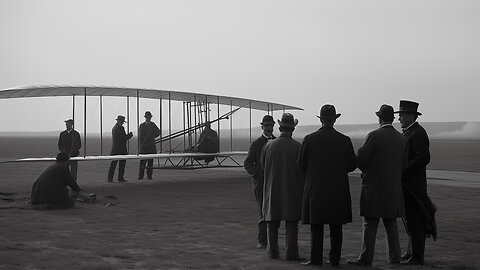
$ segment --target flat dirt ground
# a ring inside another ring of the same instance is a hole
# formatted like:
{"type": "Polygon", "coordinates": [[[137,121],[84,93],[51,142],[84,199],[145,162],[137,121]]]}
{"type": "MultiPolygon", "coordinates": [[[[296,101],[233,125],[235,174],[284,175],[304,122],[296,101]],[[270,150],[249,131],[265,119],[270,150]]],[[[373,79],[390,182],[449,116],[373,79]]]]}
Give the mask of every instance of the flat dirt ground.
{"type": "MultiPolygon", "coordinates": [[[[0,269],[264,269],[313,269],[294,262],[267,259],[265,250],[256,249],[256,207],[252,193],[251,180],[241,168],[227,169],[221,168],[194,170],[158,170],[154,172],[154,180],[136,180],[138,162],[128,161],[126,175],[128,183],[105,183],[108,162],[84,162],[79,164],[79,183],[85,192],[96,192],[97,204],[77,203],[73,209],[63,210],[33,210],[24,202],[36,177],[47,164],[43,163],[17,164],[0,164],[0,269]]],[[[426,265],[419,269],[479,269],[480,239],[480,202],[479,189],[442,186],[430,181],[429,194],[439,209],[437,215],[439,231],[439,238],[437,242],[427,239],[426,250],[426,265]]],[[[346,259],[355,258],[359,254],[361,242],[361,221],[358,208],[360,179],[354,175],[350,178],[354,221],[344,226],[344,236],[341,269],[354,269],[345,264],[346,259]]],[[[392,267],[385,258],[386,241],[383,226],[378,230],[374,269],[417,269],[414,267],[392,267]]],[[[299,242],[301,256],[309,258],[310,235],[308,226],[300,225],[299,242]]],[[[399,219],[402,249],[406,247],[406,233],[399,219]]],[[[284,224],[280,230],[281,257],[284,258],[284,224]]],[[[329,249],[329,236],[326,228],[324,257],[326,262],[329,249]]],[[[330,269],[330,265],[324,265],[324,269],[330,269]]]]}

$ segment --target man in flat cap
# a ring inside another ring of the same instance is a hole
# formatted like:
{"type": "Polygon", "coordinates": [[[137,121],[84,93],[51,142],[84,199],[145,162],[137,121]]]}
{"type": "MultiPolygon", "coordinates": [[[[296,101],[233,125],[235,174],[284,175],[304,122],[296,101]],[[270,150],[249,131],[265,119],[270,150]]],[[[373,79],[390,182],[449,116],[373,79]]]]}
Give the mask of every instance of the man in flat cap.
{"type": "Polygon", "coordinates": [[[303,141],[298,159],[299,167],[305,172],[305,186],[303,200],[303,209],[302,220],[304,224],[310,224],[311,230],[311,254],[310,261],[305,264],[322,266],[323,260],[323,246],[324,224],[330,224],[331,250],[329,256],[329,263],[333,266],[338,266],[340,261],[343,238],[342,225],[352,221],[351,197],[350,193],[348,173],[356,169],[357,162],[351,139],[334,129],[334,124],[339,116],[333,105],[326,104],[321,108],[319,116],[322,126],[319,130],[306,136],[303,141]]]}
{"type": "Polygon", "coordinates": [[[302,212],[302,202],[304,183],[304,178],[302,172],[297,164],[297,159],[301,144],[292,138],[292,134],[298,122],[291,113],[284,113],[278,123],[281,134],[277,139],[268,141],[263,148],[261,156],[261,164],[264,171],[263,219],[267,222],[268,242],[268,254],[271,259],[279,259],[278,231],[281,221],[285,221],[286,231],[286,259],[291,261],[302,260],[299,255],[298,244],[298,222],[301,218],[302,212]]]}
{"type": "MultiPolygon", "coordinates": [[[[127,121],[125,121],[125,116],[119,115],[116,120],[117,122],[112,129],[112,144],[111,155],[124,155],[128,154],[127,145],[127,141],[133,137],[133,132],[126,134],[123,124],[127,121]]],[[[126,164],[126,160],[113,160],[110,165],[108,175],[108,182],[112,182],[113,180],[115,170],[117,163],[119,163],[118,178],[118,182],[127,182],[124,177],[124,173],[126,164]]]]}
{"type": "Polygon", "coordinates": [[[358,151],[357,159],[358,161],[358,166],[362,171],[362,183],[360,199],[360,214],[363,218],[363,224],[362,247],[360,256],[355,260],[348,260],[346,263],[361,266],[371,266],[373,261],[376,235],[380,217],[382,220],[387,234],[388,252],[388,257],[391,264],[400,264],[401,254],[399,236],[396,218],[405,216],[405,212],[401,182],[405,149],[405,142],[403,137],[392,125],[394,118],[394,111],[392,106],[383,104],[376,114],[381,127],[369,133],[364,144],[358,151]]]}
{"type": "MultiPolygon", "coordinates": [[[[69,155],[69,157],[77,157],[79,154],[79,150],[81,147],[81,140],[80,135],[73,127],[74,123],[74,119],[69,119],[65,121],[66,130],[62,131],[59,136],[58,143],[58,148],[60,152],[65,153],[69,155]]],[[[70,168],[70,171],[74,180],[77,181],[77,175],[78,161],[71,160],[68,164],[70,168]]]]}
{"type": "Polygon", "coordinates": [[[244,167],[248,174],[250,174],[253,180],[253,192],[257,204],[259,217],[258,221],[258,225],[257,248],[267,248],[267,226],[263,218],[263,198],[264,176],[264,172],[261,166],[260,158],[263,146],[270,140],[275,139],[273,132],[273,128],[275,123],[273,117],[269,115],[265,115],[260,123],[263,131],[261,136],[252,142],[249,149],[247,157],[244,162],[244,167]]]}
{"type": "MultiPolygon", "coordinates": [[[[140,125],[138,133],[138,137],[140,146],[140,154],[156,154],[157,152],[155,142],[155,138],[160,135],[160,130],[155,123],[151,121],[152,115],[150,111],[146,111],[144,115],[146,121],[140,125]]],[[[144,178],[145,169],[147,169],[147,178],[152,180],[153,168],[152,170],[153,164],[153,159],[148,159],[146,160],[140,160],[139,169],[139,174],[138,179],[140,180],[144,178]],[[147,167],[145,166],[147,163],[147,167]]]]}
{"type": "Polygon", "coordinates": [[[396,113],[399,113],[399,119],[406,142],[406,153],[405,164],[402,176],[402,185],[404,197],[406,214],[406,228],[409,235],[409,245],[406,254],[401,258],[405,260],[401,264],[412,265],[424,265],[425,237],[430,234],[436,241],[436,226],[434,214],[436,210],[427,193],[426,166],[430,162],[429,139],[426,131],[417,121],[418,116],[422,115],[418,110],[419,103],[401,99],[399,109],[396,113]]]}

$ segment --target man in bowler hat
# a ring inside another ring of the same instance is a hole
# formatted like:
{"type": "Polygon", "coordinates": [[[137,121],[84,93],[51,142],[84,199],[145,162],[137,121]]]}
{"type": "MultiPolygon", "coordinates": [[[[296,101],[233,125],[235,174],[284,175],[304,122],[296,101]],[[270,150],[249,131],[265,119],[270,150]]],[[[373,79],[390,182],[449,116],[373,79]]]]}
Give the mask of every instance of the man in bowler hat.
{"type": "Polygon", "coordinates": [[[261,166],[260,158],[263,146],[270,140],[275,139],[273,132],[273,128],[275,123],[273,117],[269,115],[265,115],[260,123],[263,131],[261,136],[252,142],[249,149],[247,157],[244,162],[244,168],[251,176],[253,180],[253,192],[257,204],[259,217],[258,221],[258,225],[257,248],[267,248],[267,226],[263,218],[262,210],[263,200],[264,172],[261,166]]]}
{"type": "MultiPolygon", "coordinates": [[[[156,124],[151,121],[152,115],[150,111],[146,111],[144,115],[146,121],[140,125],[138,133],[138,137],[140,146],[140,154],[157,154],[155,142],[155,138],[160,135],[160,131],[156,124]]],[[[144,178],[145,168],[147,171],[147,178],[152,180],[153,168],[152,170],[153,164],[153,159],[149,159],[145,160],[141,159],[139,166],[139,174],[138,179],[140,180],[144,178]]]]}
{"type": "Polygon", "coordinates": [[[310,224],[311,230],[311,260],[304,264],[321,266],[323,262],[323,246],[324,224],[330,224],[331,250],[329,256],[329,263],[334,266],[339,266],[343,237],[342,229],[343,225],[352,221],[351,199],[348,174],[357,168],[357,162],[351,139],[334,129],[334,124],[339,115],[333,105],[326,104],[321,108],[319,116],[322,126],[319,130],[306,136],[303,141],[298,158],[298,164],[305,174],[305,186],[303,200],[302,220],[304,224],[310,224]]]}
{"type": "Polygon", "coordinates": [[[436,226],[434,214],[436,210],[427,194],[426,167],[430,160],[429,143],[429,139],[426,131],[417,121],[418,116],[422,115],[418,110],[419,103],[401,99],[399,109],[396,113],[399,113],[399,119],[404,136],[406,140],[406,153],[405,164],[402,176],[402,185],[404,197],[406,214],[406,228],[409,235],[409,243],[407,253],[401,258],[405,260],[401,264],[412,265],[423,265],[424,261],[425,239],[427,235],[432,235],[436,240],[436,226]]]}
{"type": "MultiPolygon", "coordinates": [[[[133,132],[126,134],[123,124],[127,121],[125,121],[125,116],[119,115],[116,120],[117,122],[112,129],[112,144],[111,155],[124,155],[128,154],[127,146],[126,144],[129,139],[133,137],[133,132]]],[[[112,182],[113,180],[115,170],[117,163],[119,163],[118,178],[118,182],[127,182],[124,177],[124,173],[126,164],[126,160],[113,160],[110,165],[108,175],[108,182],[112,182]]]]}
{"type": "Polygon", "coordinates": [[[392,125],[394,118],[394,111],[392,106],[383,104],[376,113],[380,126],[381,127],[369,133],[364,144],[358,151],[357,159],[358,161],[358,166],[362,171],[362,182],[360,200],[360,214],[363,218],[363,224],[362,247],[360,256],[355,260],[348,260],[346,263],[361,266],[371,266],[373,260],[376,235],[380,217],[382,220],[387,234],[388,252],[388,257],[391,264],[400,264],[400,260],[401,254],[399,236],[396,218],[405,216],[405,213],[401,181],[405,148],[405,142],[403,137],[392,125]]]}
{"type": "MultiPolygon", "coordinates": [[[[58,148],[60,152],[65,153],[69,155],[69,157],[77,157],[79,154],[79,150],[81,147],[81,140],[80,135],[73,127],[74,123],[74,119],[69,119],[65,121],[66,130],[62,131],[59,136],[58,143],[58,148]]],[[[68,164],[70,168],[70,171],[75,182],[77,179],[77,175],[78,161],[74,161],[70,160],[68,164]]]]}
{"type": "Polygon", "coordinates": [[[280,135],[277,139],[268,141],[263,148],[261,156],[261,163],[264,173],[263,219],[267,222],[268,242],[268,254],[270,258],[279,259],[278,231],[281,221],[285,221],[286,231],[286,261],[302,260],[299,255],[298,244],[298,222],[301,218],[302,212],[302,202],[304,183],[303,175],[297,164],[297,159],[301,144],[292,138],[292,134],[298,122],[291,113],[284,113],[281,120],[277,121],[279,125],[280,135]]]}

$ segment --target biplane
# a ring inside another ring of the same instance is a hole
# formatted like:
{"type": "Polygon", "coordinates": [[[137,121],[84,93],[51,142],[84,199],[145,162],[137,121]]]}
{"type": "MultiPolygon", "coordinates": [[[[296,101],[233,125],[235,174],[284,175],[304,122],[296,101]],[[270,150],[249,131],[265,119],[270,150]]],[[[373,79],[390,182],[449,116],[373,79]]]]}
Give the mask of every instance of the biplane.
{"type": "MultiPolygon", "coordinates": [[[[240,110],[245,109],[249,110],[249,137],[251,143],[252,137],[252,110],[264,111],[271,116],[275,111],[302,110],[302,108],[289,105],[250,99],[192,92],[186,92],[166,90],[113,87],[85,86],[31,86],[0,90],[0,99],[72,96],[72,117],[75,122],[75,107],[76,97],[83,97],[84,108],[83,117],[83,156],[70,158],[79,161],[136,159],[158,159],[158,166],[153,168],[195,168],[235,166],[242,166],[233,157],[247,155],[246,151],[233,151],[233,128],[232,119],[234,114],[240,110]],[[137,143],[137,154],[121,155],[103,155],[103,101],[104,97],[126,97],[126,121],[130,123],[130,99],[134,99],[136,103],[136,121],[137,131],[140,124],[140,106],[141,99],[149,99],[158,100],[159,112],[163,112],[162,106],[168,106],[167,125],[168,132],[165,132],[162,114],[160,115],[158,124],[160,131],[160,136],[155,140],[160,150],[155,154],[139,154],[139,143],[137,143]],[[230,142],[230,151],[220,151],[212,153],[199,152],[196,146],[199,133],[203,131],[207,123],[216,123],[218,136],[220,137],[220,122],[229,120],[230,142]],[[88,155],[87,146],[87,97],[98,97],[100,125],[100,155],[88,155]],[[183,129],[172,132],[172,102],[178,102],[182,104],[183,129]],[[172,146],[172,141],[183,138],[183,150],[178,150],[178,147],[172,146]],[[220,114],[220,106],[228,107],[228,113],[220,114]],[[215,161],[210,163],[199,162],[207,159],[215,161]],[[210,107],[216,107],[216,119],[213,112],[210,107]]],[[[3,162],[33,162],[52,161],[56,159],[49,157],[34,158],[30,157],[5,161],[3,162]]],[[[77,126],[76,131],[80,131],[77,126]]]]}

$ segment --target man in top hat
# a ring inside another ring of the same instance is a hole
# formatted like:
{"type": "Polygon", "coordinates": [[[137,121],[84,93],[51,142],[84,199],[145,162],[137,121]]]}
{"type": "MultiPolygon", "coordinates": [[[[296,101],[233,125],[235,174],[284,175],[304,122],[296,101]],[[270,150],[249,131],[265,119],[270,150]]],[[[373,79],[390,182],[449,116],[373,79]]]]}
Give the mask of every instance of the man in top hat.
{"type": "MultiPolygon", "coordinates": [[[[153,154],[157,153],[156,148],[155,142],[155,138],[160,135],[160,130],[155,123],[151,121],[152,115],[150,111],[146,111],[144,115],[146,121],[140,125],[138,133],[138,137],[140,146],[140,154],[153,154]]],[[[146,160],[140,160],[139,169],[139,173],[138,180],[143,179],[145,170],[145,166],[147,163],[147,178],[152,180],[153,168],[152,170],[153,164],[153,159],[148,159],[146,160]]]]}
{"type": "Polygon", "coordinates": [[[267,222],[268,246],[268,254],[271,258],[275,259],[279,258],[278,231],[281,221],[285,221],[286,227],[286,260],[302,260],[299,255],[298,244],[298,222],[301,218],[302,212],[302,201],[304,184],[304,180],[302,172],[297,164],[297,159],[301,144],[292,138],[292,134],[298,122],[291,113],[283,113],[281,121],[278,120],[280,135],[277,139],[268,141],[263,148],[261,156],[261,165],[264,172],[263,216],[264,221],[267,222]]]}
{"type": "Polygon", "coordinates": [[[429,143],[429,139],[426,131],[417,121],[418,116],[422,115],[418,110],[419,103],[406,100],[401,100],[399,110],[394,113],[399,113],[399,119],[404,136],[406,140],[406,153],[405,164],[402,176],[402,185],[404,197],[406,214],[406,228],[409,235],[409,247],[403,258],[402,264],[413,265],[424,265],[424,259],[425,241],[426,235],[431,234],[436,240],[436,228],[434,216],[435,211],[435,207],[431,202],[427,194],[426,167],[430,160],[429,143]]]}
{"type": "MultiPolygon", "coordinates": [[[[79,150],[81,147],[81,140],[80,135],[77,131],[73,129],[74,121],[73,119],[69,119],[65,121],[66,130],[62,131],[59,136],[58,143],[58,148],[60,152],[68,154],[71,157],[77,157],[79,154],[79,150]]],[[[77,179],[77,175],[78,161],[69,161],[70,171],[75,182],[77,179]]]]}
{"type": "Polygon", "coordinates": [[[267,248],[267,226],[263,218],[263,198],[264,176],[264,172],[261,166],[260,158],[263,146],[267,143],[267,141],[275,139],[273,132],[273,128],[275,123],[273,117],[269,115],[265,115],[262,120],[261,125],[262,131],[263,129],[262,135],[251,143],[247,156],[244,162],[244,167],[248,174],[250,174],[252,178],[253,190],[254,196],[257,204],[259,217],[258,221],[258,225],[257,248],[267,248]]]}
{"type": "MultiPolygon", "coordinates": [[[[133,132],[126,134],[123,124],[127,121],[125,121],[125,116],[119,115],[116,120],[117,122],[112,129],[112,144],[111,155],[124,155],[128,154],[127,146],[126,144],[129,139],[133,137],[133,132]]],[[[126,160],[113,160],[111,162],[108,174],[108,182],[112,182],[116,166],[119,161],[118,180],[120,182],[127,182],[124,177],[124,173],[126,164],[126,160]]]]}
{"type": "Polygon", "coordinates": [[[305,187],[304,191],[302,220],[304,224],[310,224],[311,230],[311,254],[310,261],[305,264],[312,265],[323,265],[323,246],[324,224],[330,224],[331,250],[329,256],[329,263],[334,266],[338,266],[340,260],[343,234],[342,229],[343,225],[352,221],[351,199],[348,174],[357,168],[357,162],[351,139],[334,129],[334,123],[341,114],[337,114],[334,106],[327,104],[321,108],[319,116],[322,126],[319,130],[306,136],[303,141],[298,159],[298,164],[305,174],[305,187]]]}
{"type": "Polygon", "coordinates": [[[392,106],[383,104],[376,114],[381,127],[369,133],[364,144],[358,151],[357,159],[358,161],[358,166],[362,171],[362,183],[360,201],[360,214],[363,218],[362,250],[360,256],[355,260],[347,260],[348,264],[363,266],[371,266],[373,260],[376,235],[380,217],[382,220],[387,234],[388,250],[389,260],[391,264],[400,264],[400,260],[401,254],[399,236],[396,218],[405,216],[405,212],[402,192],[401,181],[405,148],[405,142],[403,137],[392,125],[394,118],[394,111],[392,106]]]}
{"type": "Polygon", "coordinates": [[[30,203],[35,204],[47,204],[52,210],[57,208],[62,209],[73,207],[75,202],[69,195],[67,187],[69,187],[74,191],[79,192],[81,189],[74,180],[68,168],[69,154],[64,152],[62,152],[57,155],[55,163],[47,167],[40,175],[32,186],[31,197],[30,203]]]}

